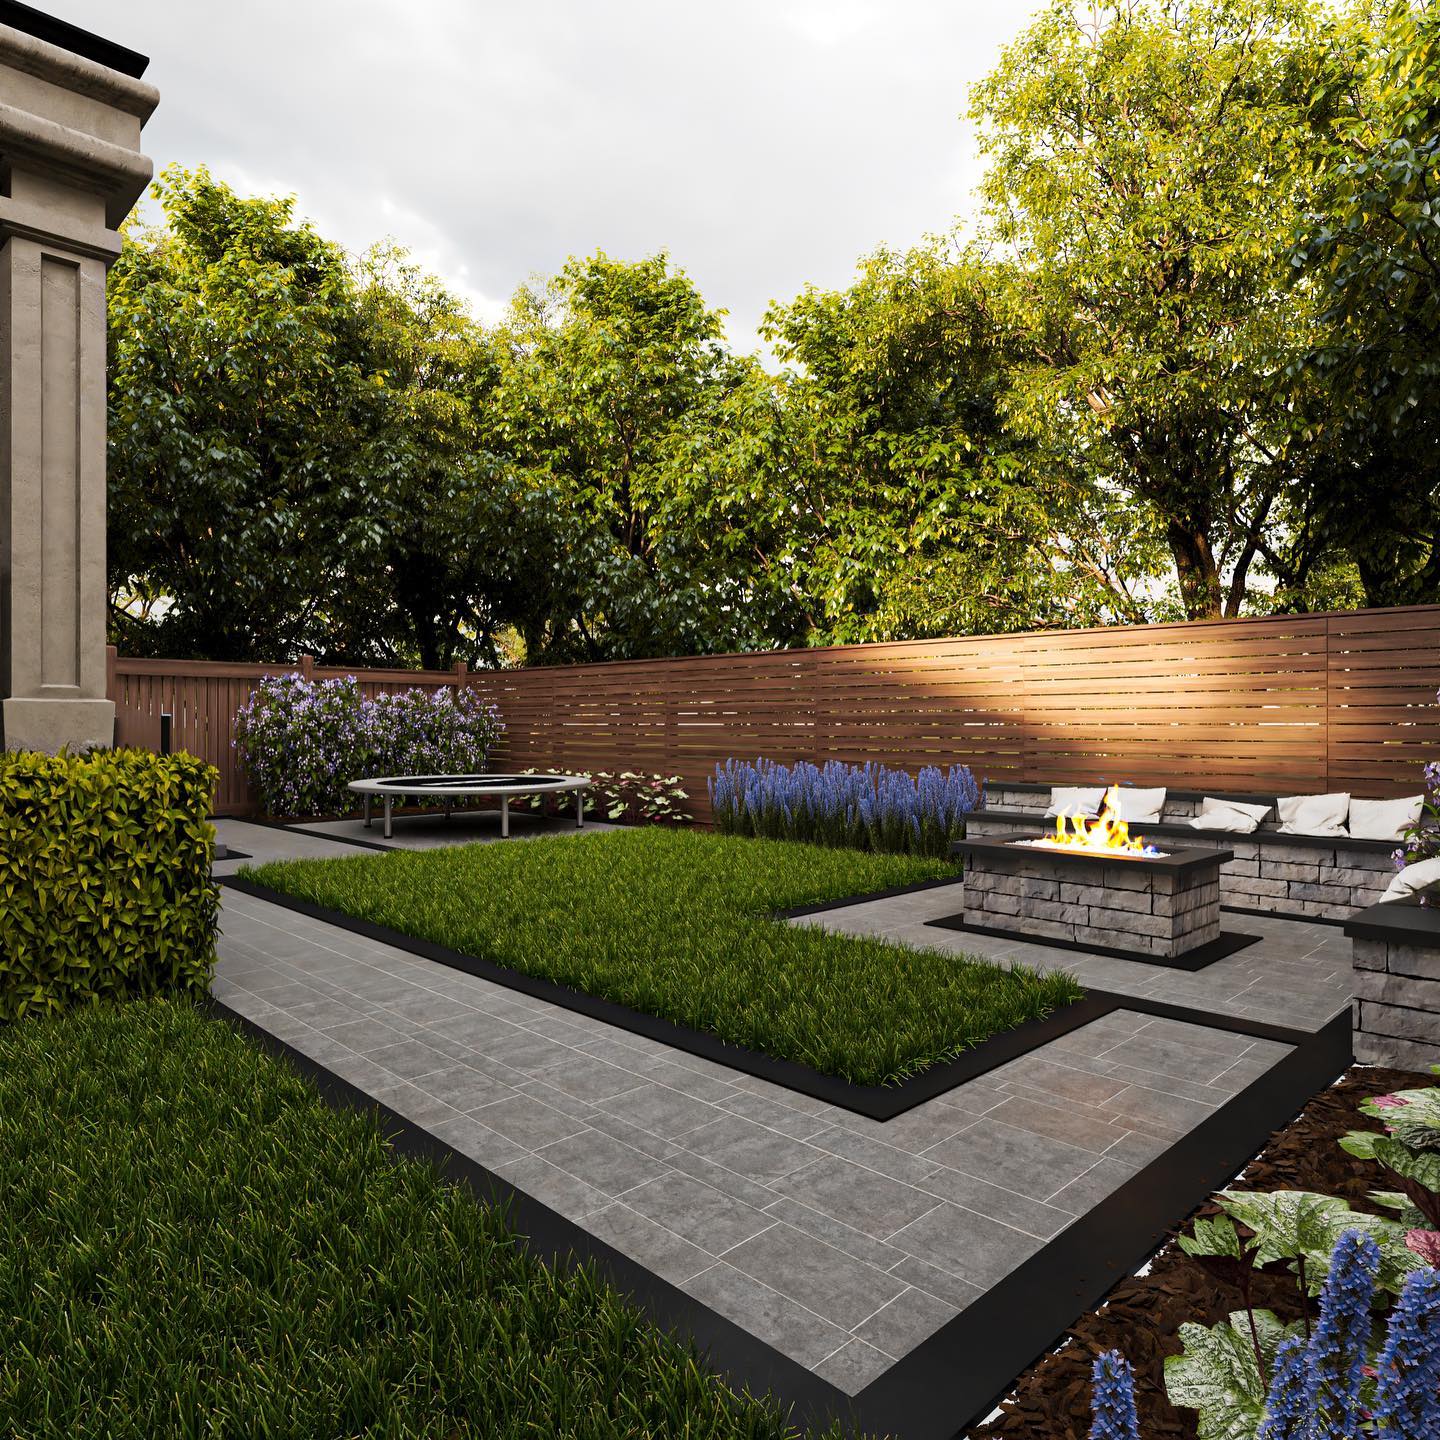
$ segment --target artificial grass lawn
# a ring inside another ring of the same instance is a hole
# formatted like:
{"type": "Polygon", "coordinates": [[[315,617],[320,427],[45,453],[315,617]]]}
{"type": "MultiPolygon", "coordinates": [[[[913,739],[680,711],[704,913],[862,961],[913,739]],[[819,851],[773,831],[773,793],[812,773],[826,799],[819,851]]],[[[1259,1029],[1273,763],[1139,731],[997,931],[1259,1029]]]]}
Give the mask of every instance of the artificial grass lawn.
{"type": "Polygon", "coordinates": [[[706,1374],[689,1347],[657,1331],[588,1268],[557,1274],[526,1255],[496,1210],[481,1207],[421,1163],[394,1160],[371,1116],[333,1110],[294,1072],[186,1003],[152,1001],[0,1026],[0,1433],[35,1440],[152,1440],[156,1436],[269,1437],[478,1437],[691,1437],[695,1440],[781,1440],[794,1434],[775,1402],[738,1396],[706,1374]]]}
{"type": "Polygon", "coordinates": [[[891,1084],[1081,997],[1082,990],[1071,977],[775,922],[773,912],[956,874],[946,861],[685,831],[652,829],[316,861],[278,862],[243,871],[260,884],[536,976],[858,1083],[891,1084]]]}

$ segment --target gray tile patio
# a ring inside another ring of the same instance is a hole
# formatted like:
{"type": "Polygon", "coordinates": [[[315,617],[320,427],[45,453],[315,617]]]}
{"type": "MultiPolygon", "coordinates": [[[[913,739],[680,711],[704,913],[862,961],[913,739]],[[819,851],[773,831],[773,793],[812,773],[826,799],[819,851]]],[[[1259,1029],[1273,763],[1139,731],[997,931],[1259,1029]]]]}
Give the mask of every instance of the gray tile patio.
{"type": "MultiPolygon", "coordinates": [[[[218,998],[847,1391],[857,1391],[1288,1052],[1287,1046],[1121,1010],[895,1119],[877,1122],[233,891],[225,891],[218,998]]],[[[807,918],[805,923],[1069,968],[1095,985],[1315,1029],[1348,1001],[1348,952],[1334,927],[1231,916],[1266,941],[1194,975],[923,927],[924,917],[954,911],[954,896],[928,891],[807,918]],[[1274,998],[1275,958],[1285,959],[1285,1005],[1274,998]]],[[[339,842],[222,821],[226,840],[256,857],[361,853],[339,842]]]]}

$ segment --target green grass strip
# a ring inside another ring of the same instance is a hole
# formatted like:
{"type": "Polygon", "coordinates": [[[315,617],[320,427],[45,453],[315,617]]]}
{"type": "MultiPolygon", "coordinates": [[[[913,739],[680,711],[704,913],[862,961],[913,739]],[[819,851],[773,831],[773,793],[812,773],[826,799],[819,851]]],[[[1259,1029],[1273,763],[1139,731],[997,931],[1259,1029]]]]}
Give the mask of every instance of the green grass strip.
{"type": "Polygon", "coordinates": [[[761,1051],[861,1084],[890,1084],[951,1058],[1002,1032],[1080,998],[1082,989],[1070,975],[999,965],[954,954],[779,923],[770,917],[777,911],[955,874],[946,861],[693,832],[653,829],[266,865],[242,872],[265,886],[761,1051]]]}
{"type": "Polygon", "coordinates": [[[368,1440],[683,1437],[693,1440],[782,1440],[795,1434],[776,1402],[736,1395],[704,1371],[692,1349],[656,1330],[589,1267],[559,1274],[527,1255],[497,1210],[481,1207],[423,1163],[395,1161],[371,1117],[332,1109],[293,1071],[185,1003],[150,1001],[0,1027],[0,1433],[35,1440],[155,1440],[156,1436],[258,1440],[365,1436],[368,1440]]]}

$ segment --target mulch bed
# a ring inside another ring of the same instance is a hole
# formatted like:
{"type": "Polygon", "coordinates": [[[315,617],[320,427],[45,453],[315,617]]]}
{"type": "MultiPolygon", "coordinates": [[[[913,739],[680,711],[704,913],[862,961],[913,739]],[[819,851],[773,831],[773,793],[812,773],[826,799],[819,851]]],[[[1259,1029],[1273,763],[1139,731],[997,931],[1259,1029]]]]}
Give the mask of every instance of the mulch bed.
{"type": "MultiPolygon", "coordinates": [[[[1081,1317],[1067,1332],[1069,1343],[1023,1372],[997,1418],[968,1432],[974,1440],[1083,1440],[1091,1424],[1091,1370],[1095,1357],[1109,1349],[1119,1349],[1134,1366],[1141,1435],[1147,1440],[1197,1440],[1196,1411],[1173,1408],[1164,1396],[1163,1359],[1181,1351],[1177,1331],[1184,1321],[1217,1324],[1242,1305],[1239,1290],[1181,1252],[1172,1240],[1158,1253],[1148,1274],[1123,1280],[1110,1291],[1100,1308],[1081,1317]]],[[[1349,1156],[1336,1143],[1348,1130],[1382,1128],[1355,1108],[1366,1097],[1437,1083],[1435,1075],[1375,1067],[1351,1069],[1338,1083],[1312,1100],[1296,1120],[1274,1135],[1234,1188],[1261,1190],[1306,1189],[1343,1197],[1356,1209],[1385,1213],[1367,1200],[1370,1190],[1385,1188],[1377,1167],[1349,1156]]],[[[1290,1274],[1256,1274],[1252,1290],[1257,1306],[1268,1308],[1287,1320],[1300,1318],[1294,1278],[1290,1274]]],[[[1196,1216],[1218,1214],[1218,1206],[1207,1203],[1179,1228],[1187,1231],[1196,1216]]]]}

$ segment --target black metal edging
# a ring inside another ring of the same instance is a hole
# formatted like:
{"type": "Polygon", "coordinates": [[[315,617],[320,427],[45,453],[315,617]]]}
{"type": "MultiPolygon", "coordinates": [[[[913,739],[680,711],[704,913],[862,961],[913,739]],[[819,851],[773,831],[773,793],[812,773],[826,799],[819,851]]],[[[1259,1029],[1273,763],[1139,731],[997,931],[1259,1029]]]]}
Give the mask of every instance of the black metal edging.
{"type": "Polygon", "coordinates": [[[293,834],[298,834],[364,849],[389,853],[405,847],[383,844],[379,842],[339,835],[273,820],[254,817],[235,816],[231,817],[216,817],[229,819],[238,824],[246,824],[293,834]]]}
{"type": "Polygon", "coordinates": [[[795,1062],[734,1045],[715,1036],[499,964],[256,884],[242,876],[217,876],[219,884],[320,921],[648,1038],[880,1122],[888,1120],[1130,1003],[1126,997],[1094,992],[1046,1017],[1028,1022],[993,1036],[956,1057],[891,1086],[860,1085],[795,1062]]]}
{"type": "MultiPolygon", "coordinates": [[[[1348,1008],[1241,1092],[860,1392],[854,1402],[862,1422],[906,1440],[953,1440],[980,1421],[1008,1391],[1013,1380],[1057,1344],[1074,1320],[1094,1308],[1114,1284],[1140,1267],[1200,1203],[1240,1172],[1273,1132],[1286,1124],[1352,1063],[1351,1020],[1348,1008]]],[[[1197,1024],[1214,1021],[1188,1013],[1197,1024]]]]}
{"type": "Polygon", "coordinates": [[[1120,1009],[1180,1020],[1296,1045],[1308,1033],[1235,1017],[1209,1014],[1140,997],[1089,988],[1079,1000],[1046,1016],[998,1033],[949,1061],[939,1063],[892,1086],[860,1085],[795,1062],[727,1043],[716,1036],[396,930],[262,886],[241,876],[221,876],[217,883],[289,910],[612,1025],[880,1122],[891,1120],[928,1101],[1120,1009]]]}
{"type": "Polygon", "coordinates": [[[640,1307],[656,1327],[693,1341],[711,1369],[737,1393],[771,1394],[793,1410],[801,1426],[822,1428],[839,1418],[850,1434],[859,1434],[850,1397],[797,1362],[462,1153],[219,1000],[209,996],[202,1007],[238,1030],[267,1053],[290,1064],[334,1108],[374,1113],[388,1144],[399,1156],[433,1164],[444,1179],[465,1189],[480,1204],[501,1207],[509,1224],[523,1239],[529,1252],[544,1265],[565,1269],[594,1262],[613,1286],[640,1307]]]}
{"type": "Polygon", "coordinates": [[[950,877],[944,877],[809,905],[800,906],[774,912],[774,918],[778,920],[790,920],[925,891],[962,883],[964,877],[958,874],[950,877]]]}
{"type": "Polygon", "coordinates": [[[734,1389],[773,1395],[801,1426],[821,1427],[838,1417],[849,1434],[888,1435],[897,1440],[956,1440],[987,1413],[1031,1363],[1054,1347],[1077,1317],[1095,1308],[1112,1286],[1143,1264],[1193,1209],[1240,1171],[1268,1139],[1346,1068],[1352,1059],[1348,1008],[1317,1033],[1303,1034],[1254,1022],[1230,1020],[1155,1002],[1130,1001],[1130,1008],[1244,1033],[1292,1039],[1293,1051],[852,1398],[837,1388],[445,1143],[221,1002],[211,999],[207,1007],[314,1083],[328,1104],[375,1112],[390,1145],[401,1155],[434,1163],[445,1178],[466,1188],[479,1202],[504,1205],[510,1222],[541,1263],[569,1265],[591,1261],[660,1328],[689,1335],[712,1369],[734,1389]]]}
{"type": "Polygon", "coordinates": [[[957,915],[937,918],[924,922],[927,926],[1038,945],[1068,951],[1114,958],[1188,972],[1197,972],[1258,942],[1263,937],[1234,932],[1223,932],[1216,938],[1180,955],[1168,957],[1152,953],[1071,940],[1010,928],[972,924],[957,915]]]}
{"type": "Polygon", "coordinates": [[[1287,911],[1266,910],[1261,908],[1227,904],[1221,903],[1220,908],[1222,912],[1255,916],[1260,918],[1284,920],[1299,923],[1311,923],[1342,927],[1346,924],[1347,920],[1317,915],[1299,914],[1287,911]]]}

